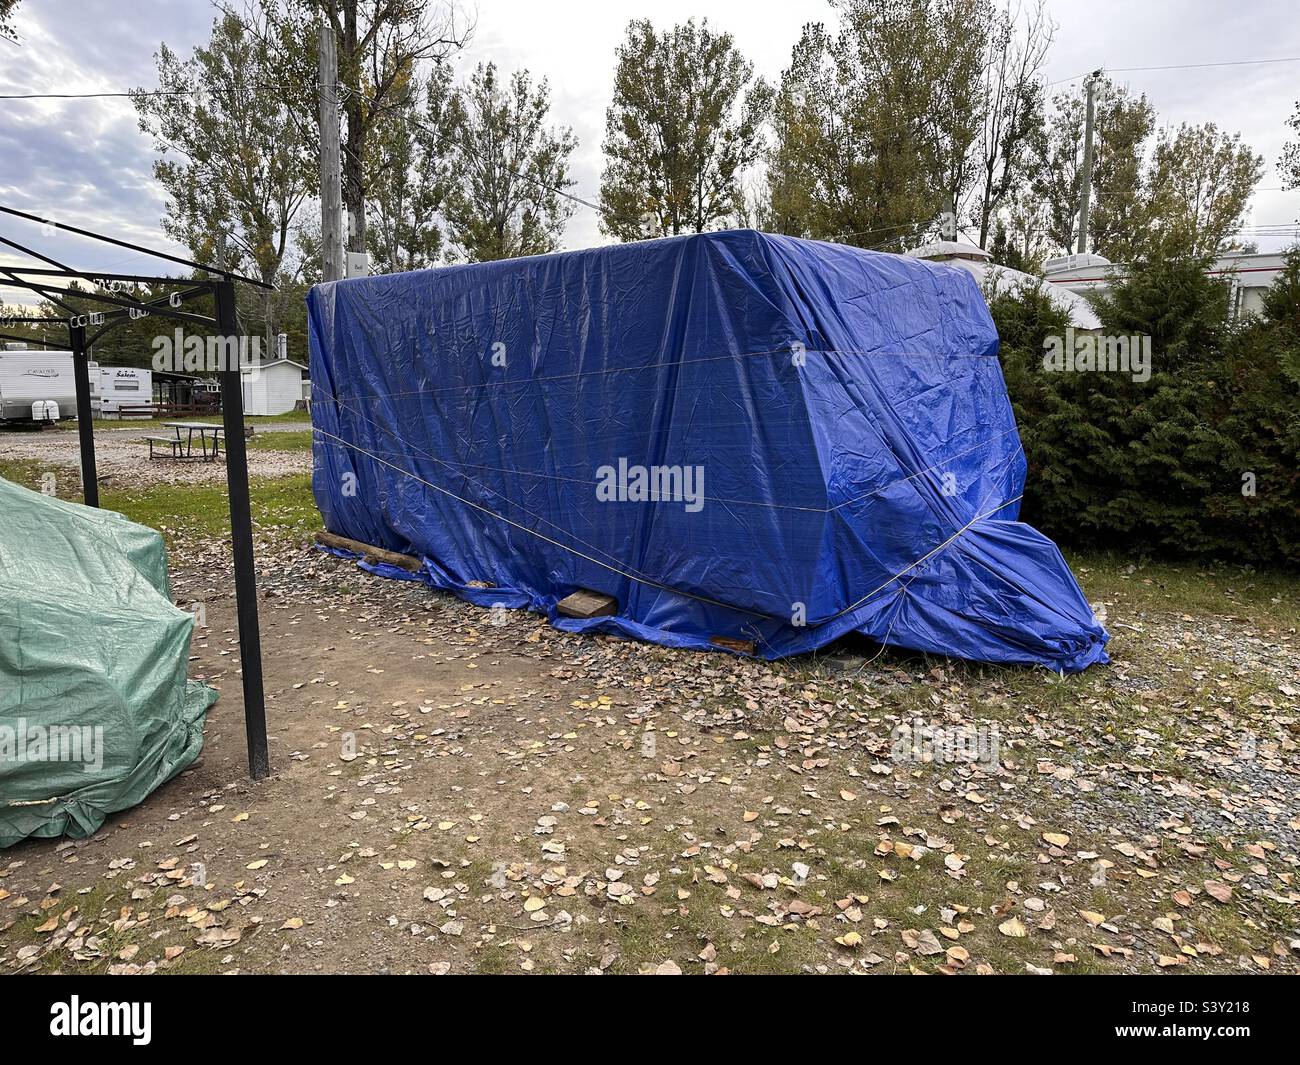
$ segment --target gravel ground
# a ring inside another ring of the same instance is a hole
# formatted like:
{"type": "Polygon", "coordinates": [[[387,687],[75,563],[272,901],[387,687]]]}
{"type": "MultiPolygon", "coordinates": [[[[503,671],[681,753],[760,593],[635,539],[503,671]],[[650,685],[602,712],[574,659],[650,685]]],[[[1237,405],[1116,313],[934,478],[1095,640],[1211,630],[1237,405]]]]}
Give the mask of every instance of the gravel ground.
{"type": "Polygon", "coordinates": [[[1143,574],[1084,585],[1110,617],[1112,664],[1072,677],[845,646],[825,654],[772,663],[557,631],[535,614],[481,610],[415,583],[386,580],[301,544],[258,539],[259,591],[273,777],[247,781],[229,552],[223,541],[187,542],[173,553],[173,587],[182,604],[204,604],[206,621],[195,634],[190,673],[219,688],[200,762],[83,841],[27,840],[0,855],[0,972],[505,972],[1294,973],[1300,960],[1299,674],[1296,616],[1282,603],[1249,619],[1231,588],[1195,607],[1151,596],[1143,574]],[[895,746],[899,727],[919,721],[944,728],[998,726],[1000,752],[989,762],[916,754],[895,746]]]}
{"type": "MultiPolygon", "coordinates": [[[[97,473],[101,484],[123,487],[168,483],[225,482],[225,463],[150,457],[145,437],[168,432],[151,425],[142,424],[120,429],[95,429],[97,473]]],[[[54,466],[79,466],[79,440],[76,430],[8,431],[0,434],[0,457],[50,463],[54,466]]],[[[281,452],[258,449],[248,451],[249,476],[273,478],[311,472],[311,455],[306,452],[281,452]]],[[[255,428],[257,434],[304,430],[307,423],[276,423],[255,428]]]]}

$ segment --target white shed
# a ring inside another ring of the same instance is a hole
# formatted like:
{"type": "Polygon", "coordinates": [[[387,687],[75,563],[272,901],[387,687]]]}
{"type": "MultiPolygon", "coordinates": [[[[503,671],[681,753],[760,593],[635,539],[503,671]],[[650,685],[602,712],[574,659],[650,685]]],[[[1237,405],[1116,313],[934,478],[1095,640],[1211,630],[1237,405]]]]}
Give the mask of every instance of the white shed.
{"type": "Polygon", "coordinates": [[[247,415],[274,415],[292,411],[303,396],[303,381],[308,367],[286,358],[242,367],[241,372],[244,410],[247,415]]]}

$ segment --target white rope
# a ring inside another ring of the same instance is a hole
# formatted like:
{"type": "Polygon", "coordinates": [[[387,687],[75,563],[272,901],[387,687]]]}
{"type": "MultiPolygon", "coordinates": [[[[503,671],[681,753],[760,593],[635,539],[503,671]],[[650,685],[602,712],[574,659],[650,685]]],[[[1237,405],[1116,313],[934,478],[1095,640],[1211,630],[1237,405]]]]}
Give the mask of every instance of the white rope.
{"type": "Polygon", "coordinates": [[[1021,499],[1023,493],[982,514],[978,515],[948,538],[926,554],[892,576],[870,593],[826,620],[831,621],[856,609],[905,574],[919,566],[952,543],[977,523],[995,514],[1021,499]]]}
{"type": "Polygon", "coordinates": [[[782,620],[775,616],[743,608],[707,597],[696,595],[634,574],[601,561],[495,512],[488,508],[428,481],[414,473],[392,464],[359,446],[318,428],[312,430],[321,434],[423,484],[440,493],[451,497],[475,509],[583,559],[626,578],[665,591],[728,609],[774,620],[782,620]]]}
{"type": "MultiPolygon", "coordinates": [[[[786,619],[682,590],[605,563],[460,495],[426,480],[415,473],[389,462],[354,443],[314,426],[313,431],[361,454],[438,492],[585,560],[635,582],[712,605],[789,624],[786,619]]],[[[855,610],[903,576],[918,567],[951,544],[977,523],[999,512],[1022,498],[1021,494],[974,518],[933,549],[896,573],[865,596],[826,619],[816,622],[818,627],[855,610]]]]}

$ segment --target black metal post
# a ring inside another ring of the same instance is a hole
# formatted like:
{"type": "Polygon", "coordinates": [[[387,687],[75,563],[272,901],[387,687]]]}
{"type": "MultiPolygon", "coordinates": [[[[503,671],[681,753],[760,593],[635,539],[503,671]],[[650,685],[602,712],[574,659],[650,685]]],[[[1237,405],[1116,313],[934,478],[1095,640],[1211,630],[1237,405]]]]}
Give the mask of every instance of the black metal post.
{"type": "Polygon", "coordinates": [[[219,335],[227,339],[224,354],[226,361],[220,374],[229,502],[230,509],[245,720],[250,773],[254,779],[264,778],[270,773],[267,737],[251,520],[251,507],[249,490],[234,285],[229,281],[215,281],[213,286],[219,335]]]}
{"type": "Polygon", "coordinates": [[[94,434],[85,328],[81,326],[71,326],[69,332],[74,364],[81,471],[84,503],[92,507],[99,507],[99,499],[94,440],[94,434]]]}

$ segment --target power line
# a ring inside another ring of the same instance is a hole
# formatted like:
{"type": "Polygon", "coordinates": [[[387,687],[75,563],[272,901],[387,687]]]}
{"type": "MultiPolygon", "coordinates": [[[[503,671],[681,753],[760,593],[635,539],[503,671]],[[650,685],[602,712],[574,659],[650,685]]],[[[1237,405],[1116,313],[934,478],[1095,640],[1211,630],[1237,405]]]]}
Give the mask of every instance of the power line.
{"type": "Polygon", "coordinates": [[[1111,68],[1116,72],[1129,72],[1152,71],[1179,69],[1196,69],[1212,67],[1229,67],[1278,63],[1300,62],[1300,57],[1278,57],[1261,59],[1233,61],[1221,61],[1201,63],[1181,64],[1119,68],[1111,68]]]}
{"type": "MultiPolygon", "coordinates": [[[[1110,73],[1119,73],[1224,67],[1300,62],[1300,56],[1245,60],[1174,64],[1165,65],[1103,68],[1110,73]]],[[[1070,77],[1047,83],[1048,87],[1074,81],[1087,76],[1094,71],[1089,70],[1070,77]]]]}
{"type": "Polygon", "coordinates": [[[871,235],[907,229],[915,230],[930,224],[926,222],[910,222],[897,225],[859,231],[851,231],[838,233],[824,239],[833,242],[841,241],[841,238],[858,236],[871,235]]]}
{"type": "Polygon", "coordinates": [[[188,89],[184,90],[149,90],[118,92],[56,93],[0,94],[0,100],[82,99],[132,98],[141,97],[194,95],[209,92],[205,89],[188,89]]]}

